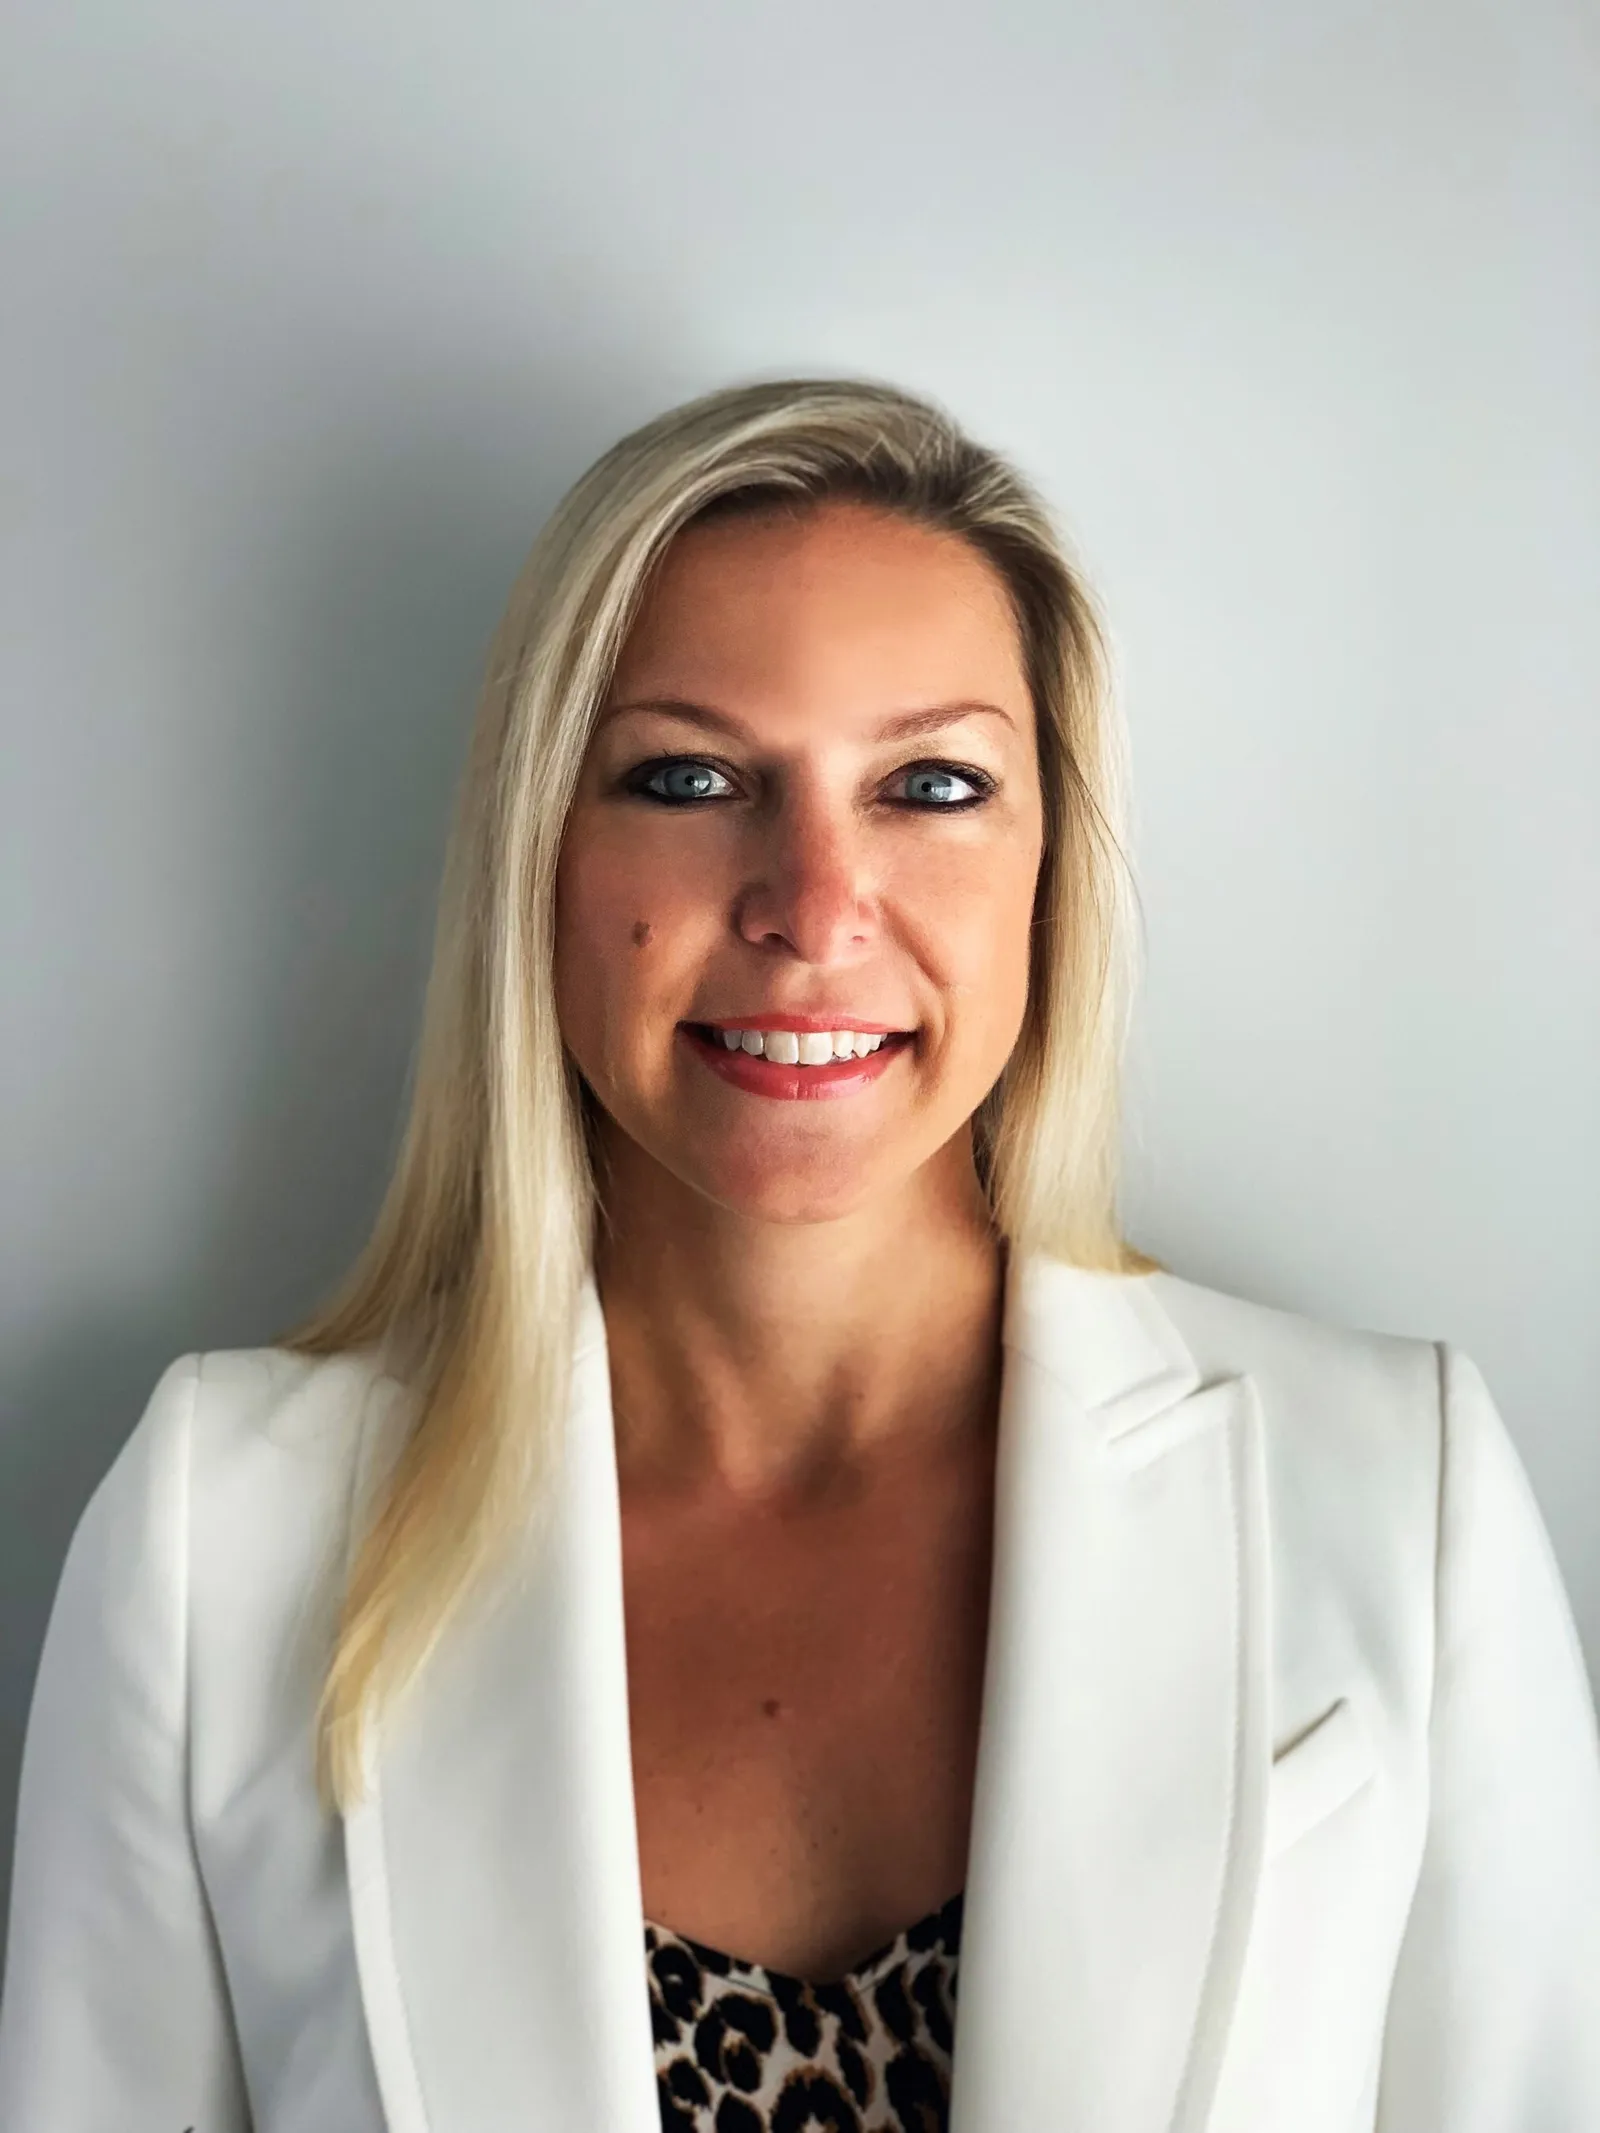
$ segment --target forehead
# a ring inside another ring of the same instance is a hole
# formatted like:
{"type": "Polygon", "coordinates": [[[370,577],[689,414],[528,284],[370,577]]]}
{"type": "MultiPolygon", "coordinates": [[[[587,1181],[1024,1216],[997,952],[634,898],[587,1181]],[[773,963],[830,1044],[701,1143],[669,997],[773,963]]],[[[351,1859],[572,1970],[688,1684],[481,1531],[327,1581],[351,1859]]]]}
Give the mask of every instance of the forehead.
{"type": "Polygon", "coordinates": [[[1004,694],[1015,703],[1026,695],[1020,639],[1009,593],[996,567],[962,537],[860,503],[832,501],[802,508],[768,507],[691,524],[669,547],[651,580],[618,665],[613,695],[645,686],[685,694],[711,690],[837,689],[843,681],[868,695],[1004,694]]]}

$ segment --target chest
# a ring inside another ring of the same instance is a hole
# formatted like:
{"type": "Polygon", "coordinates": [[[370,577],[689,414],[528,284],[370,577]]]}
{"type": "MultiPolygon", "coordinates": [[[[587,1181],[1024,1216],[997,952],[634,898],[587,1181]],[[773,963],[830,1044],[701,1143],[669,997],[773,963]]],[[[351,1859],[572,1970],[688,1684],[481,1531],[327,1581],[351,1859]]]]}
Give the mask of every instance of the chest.
{"type": "Polygon", "coordinates": [[[799,1512],[715,1503],[623,1507],[624,1585],[634,1786],[646,1915],[704,1941],[798,1975],[828,1975],[947,1899],[962,1884],[982,1690],[993,1502],[987,1467],[973,1462],[954,1472],[863,1490],[839,1503],[799,1512]]]}

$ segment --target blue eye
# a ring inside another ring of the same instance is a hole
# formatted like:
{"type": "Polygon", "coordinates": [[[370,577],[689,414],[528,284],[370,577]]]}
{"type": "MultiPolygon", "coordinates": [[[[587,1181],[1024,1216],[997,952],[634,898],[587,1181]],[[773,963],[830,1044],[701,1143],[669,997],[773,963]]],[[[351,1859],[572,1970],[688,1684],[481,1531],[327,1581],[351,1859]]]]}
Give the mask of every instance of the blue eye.
{"type": "Polygon", "coordinates": [[[945,811],[973,806],[988,797],[993,785],[981,774],[960,769],[956,766],[917,765],[904,773],[914,788],[920,785],[922,792],[913,796],[921,800],[932,800],[945,811]],[[949,797],[948,789],[953,782],[965,784],[975,789],[969,797],[949,797]]]}
{"type": "MultiPolygon", "coordinates": [[[[626,783],[626,790],[639,797],[672,807],[690,807],[722,799],[731,781],[727,774],[706,759],[686,757],[661,758],[637,767],[626,783]]],[[[890,801],[889,805],[927,813],[960,811],[984,805],[997,788],[997,781],[983,770],[951,763],[926,762],[908,766],[895,775],[911,784],[911,798],[890,801]],[[953,789],[963,786],[969,789],[964,793],[953,789]]]]}
{"type": "Polygon", "coordinates": [[[708,787],[708,781],[723,776],[712,765],[698,759],[678,758],[665,760],[647,768],[647,773],[631,788],[642,795],[672,804],[683,804],[718,797],[708,787]],[[659,778],[680,780],[679,790],[659,791],[653,782],[659,778]]]}

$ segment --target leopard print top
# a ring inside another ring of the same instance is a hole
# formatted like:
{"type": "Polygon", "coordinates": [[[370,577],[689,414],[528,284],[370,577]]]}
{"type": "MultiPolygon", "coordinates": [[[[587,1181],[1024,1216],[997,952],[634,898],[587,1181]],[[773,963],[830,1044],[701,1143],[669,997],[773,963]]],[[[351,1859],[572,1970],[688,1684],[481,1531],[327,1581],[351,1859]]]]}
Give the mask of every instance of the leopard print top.
{"type": "Polygon", "coordinates": [[[814,1984],[747,1962],[647,1921],[645,1933],[662,2133],[947,2133],[957,1971],[963,1902],[961,1892],[870,1954],[836,1983],[814,1984]]]}

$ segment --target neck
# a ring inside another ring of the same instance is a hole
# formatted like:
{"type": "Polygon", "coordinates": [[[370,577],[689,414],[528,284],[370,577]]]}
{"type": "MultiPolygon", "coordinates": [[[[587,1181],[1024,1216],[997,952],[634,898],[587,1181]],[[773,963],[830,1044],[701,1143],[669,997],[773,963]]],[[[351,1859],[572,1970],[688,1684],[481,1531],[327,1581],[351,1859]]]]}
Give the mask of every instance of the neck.
{"type": "Polygon", "coordinates": [[[917,1456],[992,1426],[999,1386],[1006,1247],[993,1230],[965,1134],[893,1198],[824,1222],[782,1223],[745,1218],[692,1192],[617,1135],[603,1163],[605,1218],[596,1249],[596,1282],[606,1321],[619,1468],[624,1487],[664,1489],[716,1486],[749,1497],[817,1495],[869,1462],[902,1452],[917,1456]]]}

